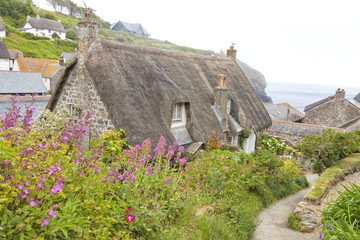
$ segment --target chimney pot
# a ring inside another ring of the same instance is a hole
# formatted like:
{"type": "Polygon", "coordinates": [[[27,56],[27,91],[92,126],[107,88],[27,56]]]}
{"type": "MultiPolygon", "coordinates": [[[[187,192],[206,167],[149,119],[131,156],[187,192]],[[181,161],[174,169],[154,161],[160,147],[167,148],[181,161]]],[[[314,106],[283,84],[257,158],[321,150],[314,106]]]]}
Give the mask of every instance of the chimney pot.
{"type": "Polygon", "coordinates": [[[220,87],[226,87],[226,76],[222,74],[219,74],[219,78],[218,85],[220,87]]]}
{"type": "Polygon", "coordinates": [[[234,59],[235,61],[236,59],[237,50],[235,50],[233,44],[232,46],[231,44],[230,49],[227,50],[227,57],[230,57],[234,59]]]}
{"type": "Polygon", "coordinates": [[[64,58],[61,54],[59,61],[59,64],[60,66],[64,66],[64,58]]]}
{"type": "Polygon", "coordinates": [[[343,89],[338,88],[335,94],[335,98],[340,99],[344,99],[345,97],[345,90],[343,89]]]}

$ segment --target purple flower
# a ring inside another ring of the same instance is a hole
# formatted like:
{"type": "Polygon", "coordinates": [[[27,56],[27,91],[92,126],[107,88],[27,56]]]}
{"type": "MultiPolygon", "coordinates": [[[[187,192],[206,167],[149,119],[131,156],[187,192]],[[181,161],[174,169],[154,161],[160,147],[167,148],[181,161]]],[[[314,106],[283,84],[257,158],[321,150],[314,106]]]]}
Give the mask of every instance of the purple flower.
{"type": "Polygon", "coordinates": [[[20,190],[24,187],[22,185],[18,185],[17,189],[18,188],[20,190]]]}
{"type": "Polygon", "coordinates": [[[46,226],[49,222],[46,218],[41,224],[41,228],[42,227],[46,226]]]}
{"type": "Polygon", "coordinates": [[[145,175],[152,175],[153,174],[153,170],[151,166],[148,166],[146,169],[145,175]]]}
{"type": "Polygon", "coordinates": [[[187,160],[184,158],[180,159],[179,160],[179,164],[180,166],[184,166],[186,164],[187,160]]]}
{"type": "Polygon", "coordinates": [[[28,194],[29,192],[29,191],[25,189],[23,192],[23,193],[28,194]]]}
{"type": "Polygon", "coordinates": [[[36,202],[32,201],[31,201],[29,205],[31,206],[29,207],[35,207],[36,206],[36,202]]]}
{"type": "Polygon", "coordinates": [[[48,212],[49,216],[54,217],[52,218],[56,218],[56,214],[53,209],[48,212]]]}
{"type": "Polygon", "coordinates": [[[41,178],[40,181],[41,182],[45,182],[45,178],[41,178]]]}
{"type": "Polygon", "coordinates": [[[168,184],[172,183],[171,182],[171,180],[172,179],[169,178],[165,179],[165,183],[168,184]]]}
{"type": "Polygon", "coordinates": [[[40,183],[38,183],[37,186],[38,188],[43,189],[44,189],[44,186],[40,183]]]}

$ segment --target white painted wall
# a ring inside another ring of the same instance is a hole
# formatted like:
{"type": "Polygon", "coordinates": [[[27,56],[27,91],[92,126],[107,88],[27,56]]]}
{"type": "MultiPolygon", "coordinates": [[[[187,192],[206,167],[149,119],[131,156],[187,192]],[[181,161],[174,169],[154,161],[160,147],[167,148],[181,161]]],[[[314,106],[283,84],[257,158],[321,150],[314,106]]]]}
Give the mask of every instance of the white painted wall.
{"type": "Polygon", "coordinates": [[[249,136],[249,138],[245,139],[243,145],[243,149],[245,153],[251,153],[255,151],[256,134],[255,133],[252,129],[251,132],[249,136]]]}
{"type": "Polygon", "coordinates": [[[33,34],[36,36],[40,36],[47,37],[51,39],[52,39],[52,35],[56,32],[59,35],[60,39],[65,40],[66,35],[65,32],[60,32],[47,29],[38,29],[32,28],[32,26],[28,23],[26,23],[23,28],[30,28],[25,31],[33,34]]]}
{"type": "Polygon", "coordinates": [[[47,90],[48,91],[49,91],[51,86],[50,85],[50,78],[42,78],[45,86],[47,90]]]}
{"type": "Polygon", "coordinates": [[[5,38],[6,36],[6,31],[0,31],[0,38],[5,38]]]}
{"type": "Polygon", "coordinates": [[[10,63],[9,64],[9,59],[0,59],[0,70],[9,71],[10,63]]]}

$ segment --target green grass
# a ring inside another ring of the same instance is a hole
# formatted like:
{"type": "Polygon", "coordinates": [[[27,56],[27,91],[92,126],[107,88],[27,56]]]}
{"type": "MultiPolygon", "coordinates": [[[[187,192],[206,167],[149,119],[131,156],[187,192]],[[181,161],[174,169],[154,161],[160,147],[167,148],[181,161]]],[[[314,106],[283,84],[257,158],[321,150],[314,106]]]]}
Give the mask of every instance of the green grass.
{"type": "Polygon", "coordinates": [[[359,166],[360,162],[360,153],[355,153],[357,154],[352,154],[348,157],[343,159],[333,167],[326,169],[324,173],[320,176],[314,185],[313,189],[303,198],[307,201],[316,202],[317,202],[326,194],[328,190],[332,185],[336,183],[337,179],[339,179],[343,178],[345,174],[348,170],[350,168],[354,168],[355,166],[359,166]]]}

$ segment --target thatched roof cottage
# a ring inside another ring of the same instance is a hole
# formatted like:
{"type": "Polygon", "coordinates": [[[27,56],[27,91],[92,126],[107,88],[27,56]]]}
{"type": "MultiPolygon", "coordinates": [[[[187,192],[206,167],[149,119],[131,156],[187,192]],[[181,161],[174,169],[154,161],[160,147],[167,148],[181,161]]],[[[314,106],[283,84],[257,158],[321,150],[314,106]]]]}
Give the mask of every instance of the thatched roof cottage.
{"type": "MultiPolygon", "coordinates": [[[[79,23],[79,49],[77,55],[68,64],[54,91],[47,107],[53,111],[66,107],[72,115],[77,114],[77,107],[89,109],[93,114],[89,137],[98,136],[108,129],[124,129],[128,134],[130,144],[141,144],[144,139],[149,138],[156,142],[162,135],[170,142],[177,141],[182,145],[193,147],[206,141],[214,130],[231,144],[238,145],[239,136],[243,128],[251,130],[250,136],[244,143],[245,150],[249,152],[254,151],[255,133],[271,126],[271,120],[265,108],[248,81],[243,72],[232,57],[214,57],[182,53],[136,45],[129,45],[98,38],[98,24],[91,19],[87,13],[87,18],[79,23]]],[[[228,55],[235,55],[237,51],[232,48],[228,55]]]]}

